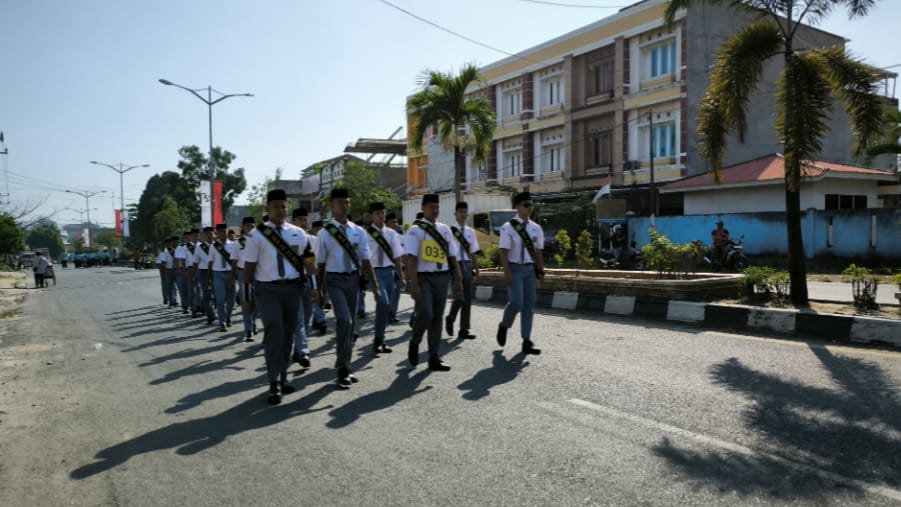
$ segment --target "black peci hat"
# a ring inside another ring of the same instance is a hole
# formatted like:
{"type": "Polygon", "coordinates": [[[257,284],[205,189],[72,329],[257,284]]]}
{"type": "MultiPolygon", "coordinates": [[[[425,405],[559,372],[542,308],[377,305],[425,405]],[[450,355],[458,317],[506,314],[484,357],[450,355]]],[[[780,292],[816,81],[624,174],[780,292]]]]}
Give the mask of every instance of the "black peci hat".
{"type": "Polygon", "coordinates": [[[261,219],[264,223],[269,221],[269,217],[268,214],[264,214],[261,219]]]}
{"type": "Polygon", "coordinates": [[[330,193],[330,200],[338,198],[349,198],[350,196],[348,190],[345,188],[333,188],[330,193]]]}
{"type": "Polygon", "coordinates": [[[385,206],[384,203],[380,202],[374,202],[369,204],[369,212],[371,213],[373,212],[385,210],[385,206]]]}
{"type": "Polygon", "coordinates": [[[323,226],[323,221],[321,220],[315,220],[317,221],[313,221],[311,225],[312,228],[322,228],[323,226]]]}
{"type": "Polygon", "coordinates": [[[422,201],[422,205],[424,205],[432,203],[439,203],[439,196],[436,194],[425,194],[423,197],[422,201]]]}
{"type": "Polygon", "coordinates": [[[456,202],[455,210],[463,209],[467,209],[468,211],[468,204],[465,202],[458,202],[457,204],[456,202]]]}
{"type": "Polygon", "coordinates": [[[392,213],[394,212],[386,214],[386,221],[388,220],[397,219],[397,217],[396,213],[392,213]]]}
{"type": "Polygon", "coordinates": [[[203,232],[213,232],[214,230],[214,228],[210,226],[208,226],[203,228],[203,232]]]}
{"type": "Polygon", "coordinates": [[[513,205],[514,207],[518,205],[522,202],[529,201],[531,200],[531,196],[529,192],[523,192],[516,194],[513,198],[513,205]]]}
{"type": "Polygon", "coordinates": [[[242,225],[249,224],[255,224],[255,218],[251,216],[247,216],[242,219],[242,225]]]}
{"type": "Polygon", "coordinates": [[[299,207],[299,208],[295,208],[292,212],[292,220],[293,218],[304,217],[308,217],[308,213],[305,207],[299,207]]]}
{"type": "Polygon", "coordinates": [[[197,228],[192,228],[190,231],[191,234],[197,234],[201,231],[197,228]]]}
{"type": "Polygon", "coordinates": [[[287,196],[285,191],[281,189],[274,189],[267,192],[266,202],[268,203],[272,201],[281,200],[287,200],[287,196]]]}
{"type": "Polygon", "coordinates": [[[217,231],[220,230],[227,230],[227,224],[223,223],[219,223],[221,224],[216,224],[215,228],[217,231]]]}

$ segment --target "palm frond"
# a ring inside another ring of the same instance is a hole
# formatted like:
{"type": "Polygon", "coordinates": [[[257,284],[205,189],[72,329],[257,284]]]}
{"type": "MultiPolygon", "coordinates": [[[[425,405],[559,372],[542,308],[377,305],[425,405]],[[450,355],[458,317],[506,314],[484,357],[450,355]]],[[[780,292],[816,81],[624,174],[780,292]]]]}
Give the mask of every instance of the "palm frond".
{"type": "Polygon", "coordinates": [[[746,26],[725,42],[717,55],[717,61],[712,72],[707,97],[716,97],[717,117],[723,121],[726,128],[737,133],[739,139],[743,141],[746,127],[746,118],[751,98],[758,84],[765,62],[780,51],[785,43],[779,28],[773,20],[763,19],[746,26]]]}
{"type": "Polygon", "coordinates": [[[727,137],[729,130],[727,123],[722,115],[716,97],[708,90],[698,106],[697,122],[698,150],[702,159],[712,166],[715,181],[720,184],[722,180],[722,168],[727,146],[727,137]]]}
{"type": "Polygon", "coordinates": [[[878,85],[881,78],[876,69],[853,58],[841,46],[813,52],[810,56],[820,60],[826,78],[835,94],[843,104],[846,112],[850,118],[851,129],[855,137],[854,151],[859,157],[881,138],[883,128],[885,100],[878,95],[878,85]]]}
{"type": "Polygon", "coordinates": [[[831,86],[823,74],[823,63],[814,53],[802,54],[794,53],[786,57],[786,65],[782,72],[777,87],[777,118],[776,129],[780,133],[784,147],[786,174],[786,184],[790,190],[798,190],[800,183],[800,167],[803,161],[812,159],[822,148],[822,138],[829,130],[828,119],[832,106],[831,86]]]}

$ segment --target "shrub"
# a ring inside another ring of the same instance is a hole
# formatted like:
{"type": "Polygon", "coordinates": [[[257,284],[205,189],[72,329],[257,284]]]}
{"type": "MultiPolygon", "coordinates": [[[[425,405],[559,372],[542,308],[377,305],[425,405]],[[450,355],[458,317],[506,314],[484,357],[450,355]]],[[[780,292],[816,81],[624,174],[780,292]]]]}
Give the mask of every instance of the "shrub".
{"type": "Polygon", "coordinates": [[[673,244],[669,238],[653,229],[649,229],[650,243],[642,247],[642,252],[646,265],[657,272],[661,276],[665,274],[676,274],[680,278],[693,271],[703,258],[703,253],[698,249],[698,245],[692,243],[684,244],[673,244]]]}
{"type": "Polygon", "coordinates": [[[575,247],[577,262],[580,267],[587,268],[592,268],[593,259],[591,255],[593,247],[593,242],[590,231],[584,230],[579,235],[575,247]]]}
{"type": "Polygon", "coordinates": [[[572,241],[568,233],[565,229],[561,229],[555,236],[558,246],[558,252],[553,256],[557,264],[558,268],[562,268],[567,252],[572,249],[572,241]]]}
{"type": "Polygon", "coordinates": [[[898,274],[893,275],[891,279],[891,282],[896,285],[900,290],[901,288],[901,273],[896,273],[898,274]]]}
{"type": "Polygon", "coordinates": [[[853,263],[842,272],[844,279],[851,282],[854,305],[859,309],[877,309],[876,297],[878,286],[878,280],[871,275],[871,271],[865,267],[859,267],[853,263]]]}
{"type": "Polygon", "coordinates": [[[773,297],[780,301],[785,300],[790,292],[790,277],[788,272],[784,271],[778,271],[769,267],[759,267],[751,266],[746,268],[742,272],[742,280],[745,286],[745,295],[747,299],[767,300],[773,297]]]}
{"type": "Polygon", "coordinates": [[[500,264],[500,250],[498,246],[494,246],[487,249],[478,259],[480,269],[485,269],[498,267],[500,264]]]}

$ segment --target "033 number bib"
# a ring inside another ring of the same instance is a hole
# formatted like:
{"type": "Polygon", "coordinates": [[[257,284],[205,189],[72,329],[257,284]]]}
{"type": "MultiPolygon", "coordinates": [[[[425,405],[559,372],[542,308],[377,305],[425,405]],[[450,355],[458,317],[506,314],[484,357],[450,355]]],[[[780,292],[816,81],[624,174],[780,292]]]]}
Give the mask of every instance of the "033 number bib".
{"type": "Polygon", "coordinates": [[[422,242],[421,253],[420,257],[422,261],[438,263],[439,264],[443,264],[447,263],[445,252],[438,243],[438,242],[432,239],[424,239],[422,242]]]}

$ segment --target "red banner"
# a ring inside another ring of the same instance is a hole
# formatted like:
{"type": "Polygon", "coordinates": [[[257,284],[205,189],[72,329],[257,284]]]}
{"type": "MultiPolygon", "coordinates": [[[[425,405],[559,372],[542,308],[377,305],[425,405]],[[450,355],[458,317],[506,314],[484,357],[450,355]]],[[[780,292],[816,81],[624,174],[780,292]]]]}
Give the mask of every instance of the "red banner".
{"type": "Polygon", "coordinates": [[[223,223],[223,219],[221,203],[223,184],[221,181],[213,181],[213,225],[223,223]]]}
{"type": "Polygon", "coordinates": [[[115,210],[116,237],[122,237],[123,235],[122,218],[122,214],[121,210],[115,210]]]}

